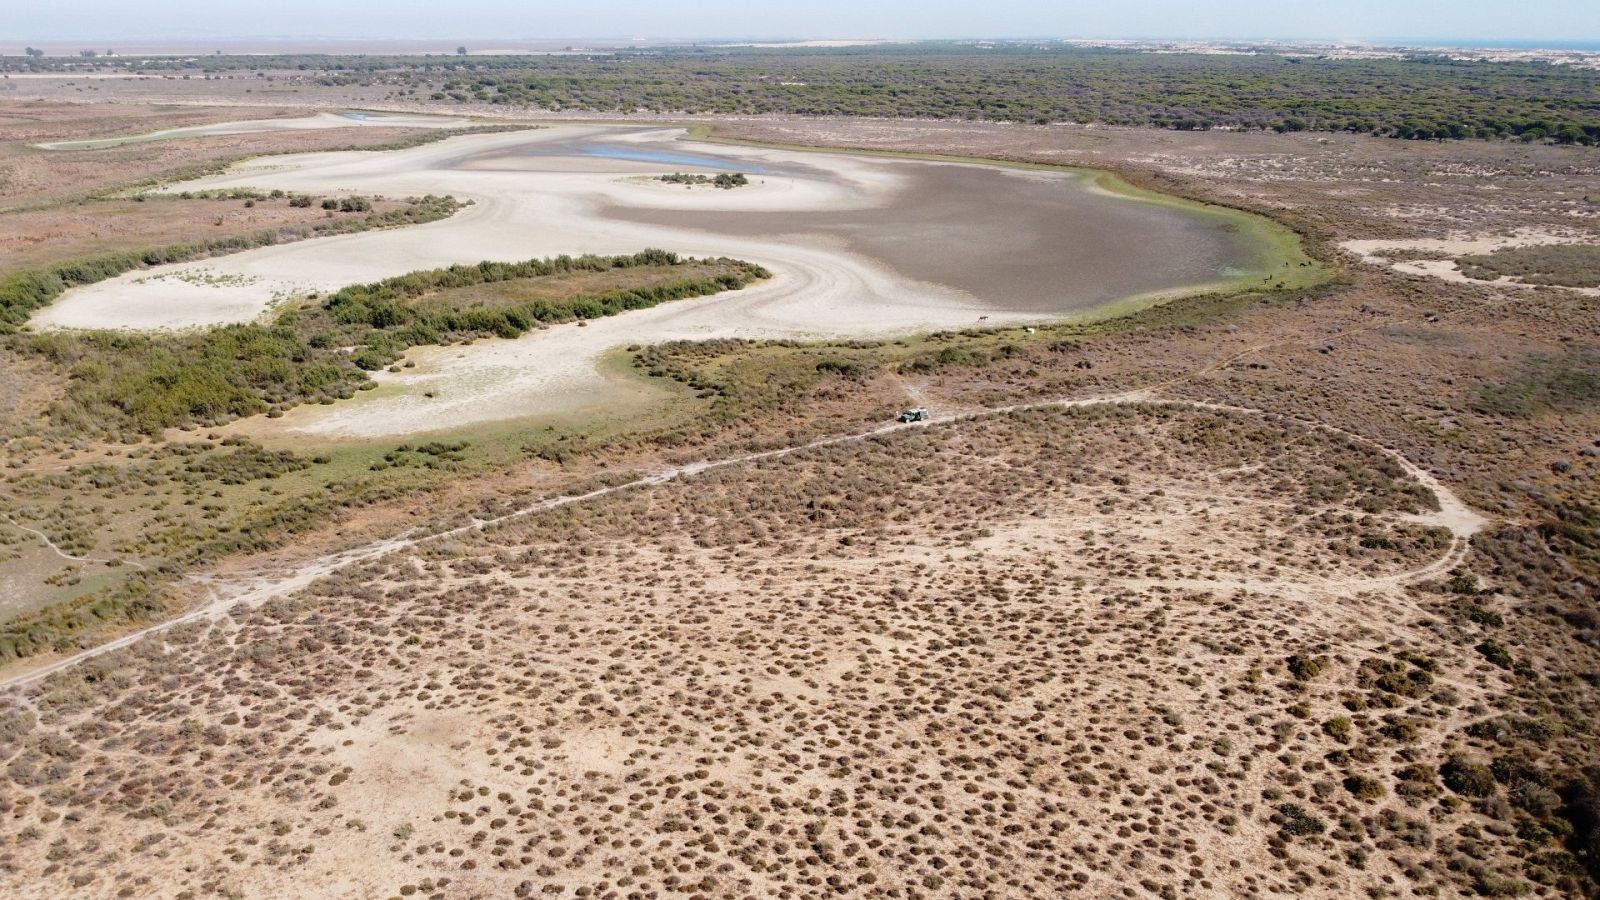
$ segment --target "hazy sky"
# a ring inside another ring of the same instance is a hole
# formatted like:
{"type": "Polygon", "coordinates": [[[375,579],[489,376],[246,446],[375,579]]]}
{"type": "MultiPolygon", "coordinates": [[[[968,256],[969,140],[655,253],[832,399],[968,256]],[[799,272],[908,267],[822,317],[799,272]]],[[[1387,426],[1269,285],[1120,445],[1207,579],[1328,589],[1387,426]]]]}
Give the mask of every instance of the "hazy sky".
{"type": "Polygon", "coordinates": [[[578,37],[610,38],[875,37],[898,38],[1038,36],[1065,37],[1297,37],[1339,39],[1401,38],[1600,41],[1600,0],[1129,0],[810,0],[801,3],[753,0],[268,0],[0,0],[0,38],[8,42],[79,39],[222,38],[307,37],[528,39],[578,37]]]}

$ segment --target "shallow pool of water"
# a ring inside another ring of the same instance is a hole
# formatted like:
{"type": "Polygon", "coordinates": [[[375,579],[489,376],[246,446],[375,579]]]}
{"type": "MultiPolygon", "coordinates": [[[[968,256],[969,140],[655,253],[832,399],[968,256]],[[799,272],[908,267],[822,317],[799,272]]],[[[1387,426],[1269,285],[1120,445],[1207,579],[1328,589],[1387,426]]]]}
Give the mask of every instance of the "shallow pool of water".
{"type": "Polygon", "coordinates": [[[727,159],[709,155],[614,144],[590,143],[562,149],[561,153],[654,164],[706,168],[729,172],[743,172],[747,174],[766,174],[770,171],[762,166],[748,161],[727,159]]]}

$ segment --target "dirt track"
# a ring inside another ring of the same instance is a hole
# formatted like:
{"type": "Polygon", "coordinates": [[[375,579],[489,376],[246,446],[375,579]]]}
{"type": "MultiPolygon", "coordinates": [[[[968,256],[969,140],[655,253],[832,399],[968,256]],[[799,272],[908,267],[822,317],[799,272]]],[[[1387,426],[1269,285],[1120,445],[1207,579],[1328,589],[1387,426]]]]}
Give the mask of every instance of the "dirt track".
{"type": "MultiPolygon", "coordinates": [[[[345,567],[432,542],[484,530],[541,512],[639,488],[645,488],[719,469],[784,456],[909,429],[935,426],[1036,409],[1089,407],[1094,405],[1155,403],[1247,415],[1263,415],[1261,411],[1237,406],[1197,401],[1160,399],[1156,389],[1093,397],[1014,404],[942,416],[920,423],[888,423],[866,431],[825,438],[798,446],[676,466],[637,479],[579,494],[550,498],[497,517],[430,534],[400,535],[316,559],[292,571],[232,585],[212,584],[212,600],[177,617],[144,628],[107,643],[0,680],[0,688],[17,690],[74,666],[189,622],[218,619],[237,606],[255,606],[272,599],[287,596],[345,567]]],[[[1294,420],[1300,424],[1334,433],[1382,451],[1436,496],[1440,510],[1414,517],[1418,523],[1446,528],[1452,533],[1452,546],[1446,555],[1415,570],[1383,578],[1383,584],[1393,585],[1438,576],[1456,564],[1468,548],[1471,537],[1488,523],[1437,479],[1396,452],[1350,432],[1309,421],[1294,420]]]]}

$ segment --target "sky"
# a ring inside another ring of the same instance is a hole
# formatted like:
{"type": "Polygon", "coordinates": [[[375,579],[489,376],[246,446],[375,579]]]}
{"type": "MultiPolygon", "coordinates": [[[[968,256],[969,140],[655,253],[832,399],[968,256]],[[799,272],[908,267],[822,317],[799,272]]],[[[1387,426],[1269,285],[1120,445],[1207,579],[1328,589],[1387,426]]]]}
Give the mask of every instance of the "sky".
{"type": "Polygon", "coordinates": [[[0,0],[0,40],[10,42],[64,40],[233,39],[341,37],[374,39],[479,38],[524,39],[596,38],[645,39],[1052,37],[1115,38],[1288,38],[1340,40],[1415,39],[1523,42],[1541,40],[1600,42],[1600,0],[1139,0],[810,0],[804,3],[761,0],[387,0],[0,0]]]}

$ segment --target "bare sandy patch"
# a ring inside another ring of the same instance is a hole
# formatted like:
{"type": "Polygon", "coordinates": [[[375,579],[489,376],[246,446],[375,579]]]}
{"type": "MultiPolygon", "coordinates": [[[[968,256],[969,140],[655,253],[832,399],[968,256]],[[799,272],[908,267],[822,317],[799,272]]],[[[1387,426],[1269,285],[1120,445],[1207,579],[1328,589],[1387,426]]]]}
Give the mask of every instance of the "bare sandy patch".
{"type": "MultiPolygon", "coordinates": [[[[426,546],[399,547],[297,597],[240,609],[133,648],[112,677],[87,669],[28,689],[38,719],[20,719],[13,820],[29,829],[0,880],[21,897],[80,890],[222,889],[251,897],[310,890],[325,896],[594,894],[693,888],[707,896],[835,896],[834,883],[860,894],[1097,896],[1138,881],[1153,896],[1229,897],[1253,888],[1319,897],[1436,877],[1382,851],[1383,833],[1332,829],[1347,816],[1419,817],[1399,793],[1401,763],[1436,757],[1439,738],[1485,695],[1472,656],[1439,644],[1404,585],[1438,555],[1438,544],[1399,518],[1428,499],[1378,455],[1316,431],[1213,410],[1111,407],[1095,410],[1038,410],[773,456],[602,496],[426,546]],[[1371,754],[1338,754],[1349,739],[1320,724],[1346,714],[1351,694],[1388,696],[1361,680],[1371,665],[1419,665],[1432,673],[1405,710],[1411,736],[1393,739],[1378,712],[1346,718],[1371,754]],[[1285,824],[1287,804],[1329,825],[1325,837],[1285,824]],[[1293,653],[1316,663],[1321,674],[1297,680],[1284,666],[1293,653]],[[63,818],[34,796],[68,797],[78,815],[63,818]],[[1345,788],[1356,775],[1388,788],[1375,797],[1345,788]],[[1285,840],[1308,866],[1274,865],[1285,840]],[[94,866],[110,850],[138,865],[94,866]]],[[[1482,822],[1461,803],[1438,828],[1482,822]]]]}
{"type": "Polygon", "coordinates": [[[323,153],[258,160],[174,189],[247,187],[326,193],[451,194],[474,204],[449,220],[397,231],[359,234],[254,250],[196,265],[165,266],[71,291],[34,319],[39,327],[167,328],[250,320],[279,300],[435,266],[580,253],[628,253],[655,246],[694,256],[728,256],[761,264],[776,274],[770,282],[739,293],[619,316],[584,328],[554,328],[511,342],[482,342],[468,350],[418,351],[418,369],[380,379],[381,390],[357,403],[301,412],[288,426],[328,436],[368,436],[453,427],[564,409],[605,386],[595,364],[606,351],[629,344],[703,338],[812,338],[882,336],[942,328],[1035,321],[1088,312],[1114,297],[1164,292],[1233,276],[1234,238],[1211,223],[1190,227],[1190,212],[1087,193],[1073,175],[695,143],[670,127],[563,125],[532,132],[467,136],[409,150],[384,153],[323,153]],[[677,171],[746,171],[752,184],[732,190],[674,190],[647,177],[677,171]],[[1025,217],[1006,217],[1004,204],[1037,203],[1025,217]],[[959,204],[938,199],[960,187],[959,204]],[[1195,227],[1210,236],[1195,244],[1195,227]]]}
{"type": "MultiPolygon", "coordinates": [[[[1492,253],[1507,248],[1590,242],[1593,238],[1581,233],[1534,229],[1520,229],[1504,235],[1458,235],[1440,239],[1371,239],[1342,241],[1339,246],[1369,264],[1384,266],[1403,273],[1430,277],[1457,284],[1491,285],[1530,289],[1548,286],[1525,284],[1512,277],[1501,277],[1493,280],[1473,279],[1461,272],[1456,260],[1462,257],[1492,253]]],[[[1600,296],[1600,288],[1561,288],[1593,296],[1600,296]]]]}
{"type": "Polygon", "coordinates": [[[281,131],[297,131],[360,127],[453,128],[465,126],[468,122],[463,118],[417,114],[370,112],[326,112],[300,118],[254,119],[162,130],[133,136],[38,143],[37,148],[49,150],[84,150],[155,141],[281,131]]]}

